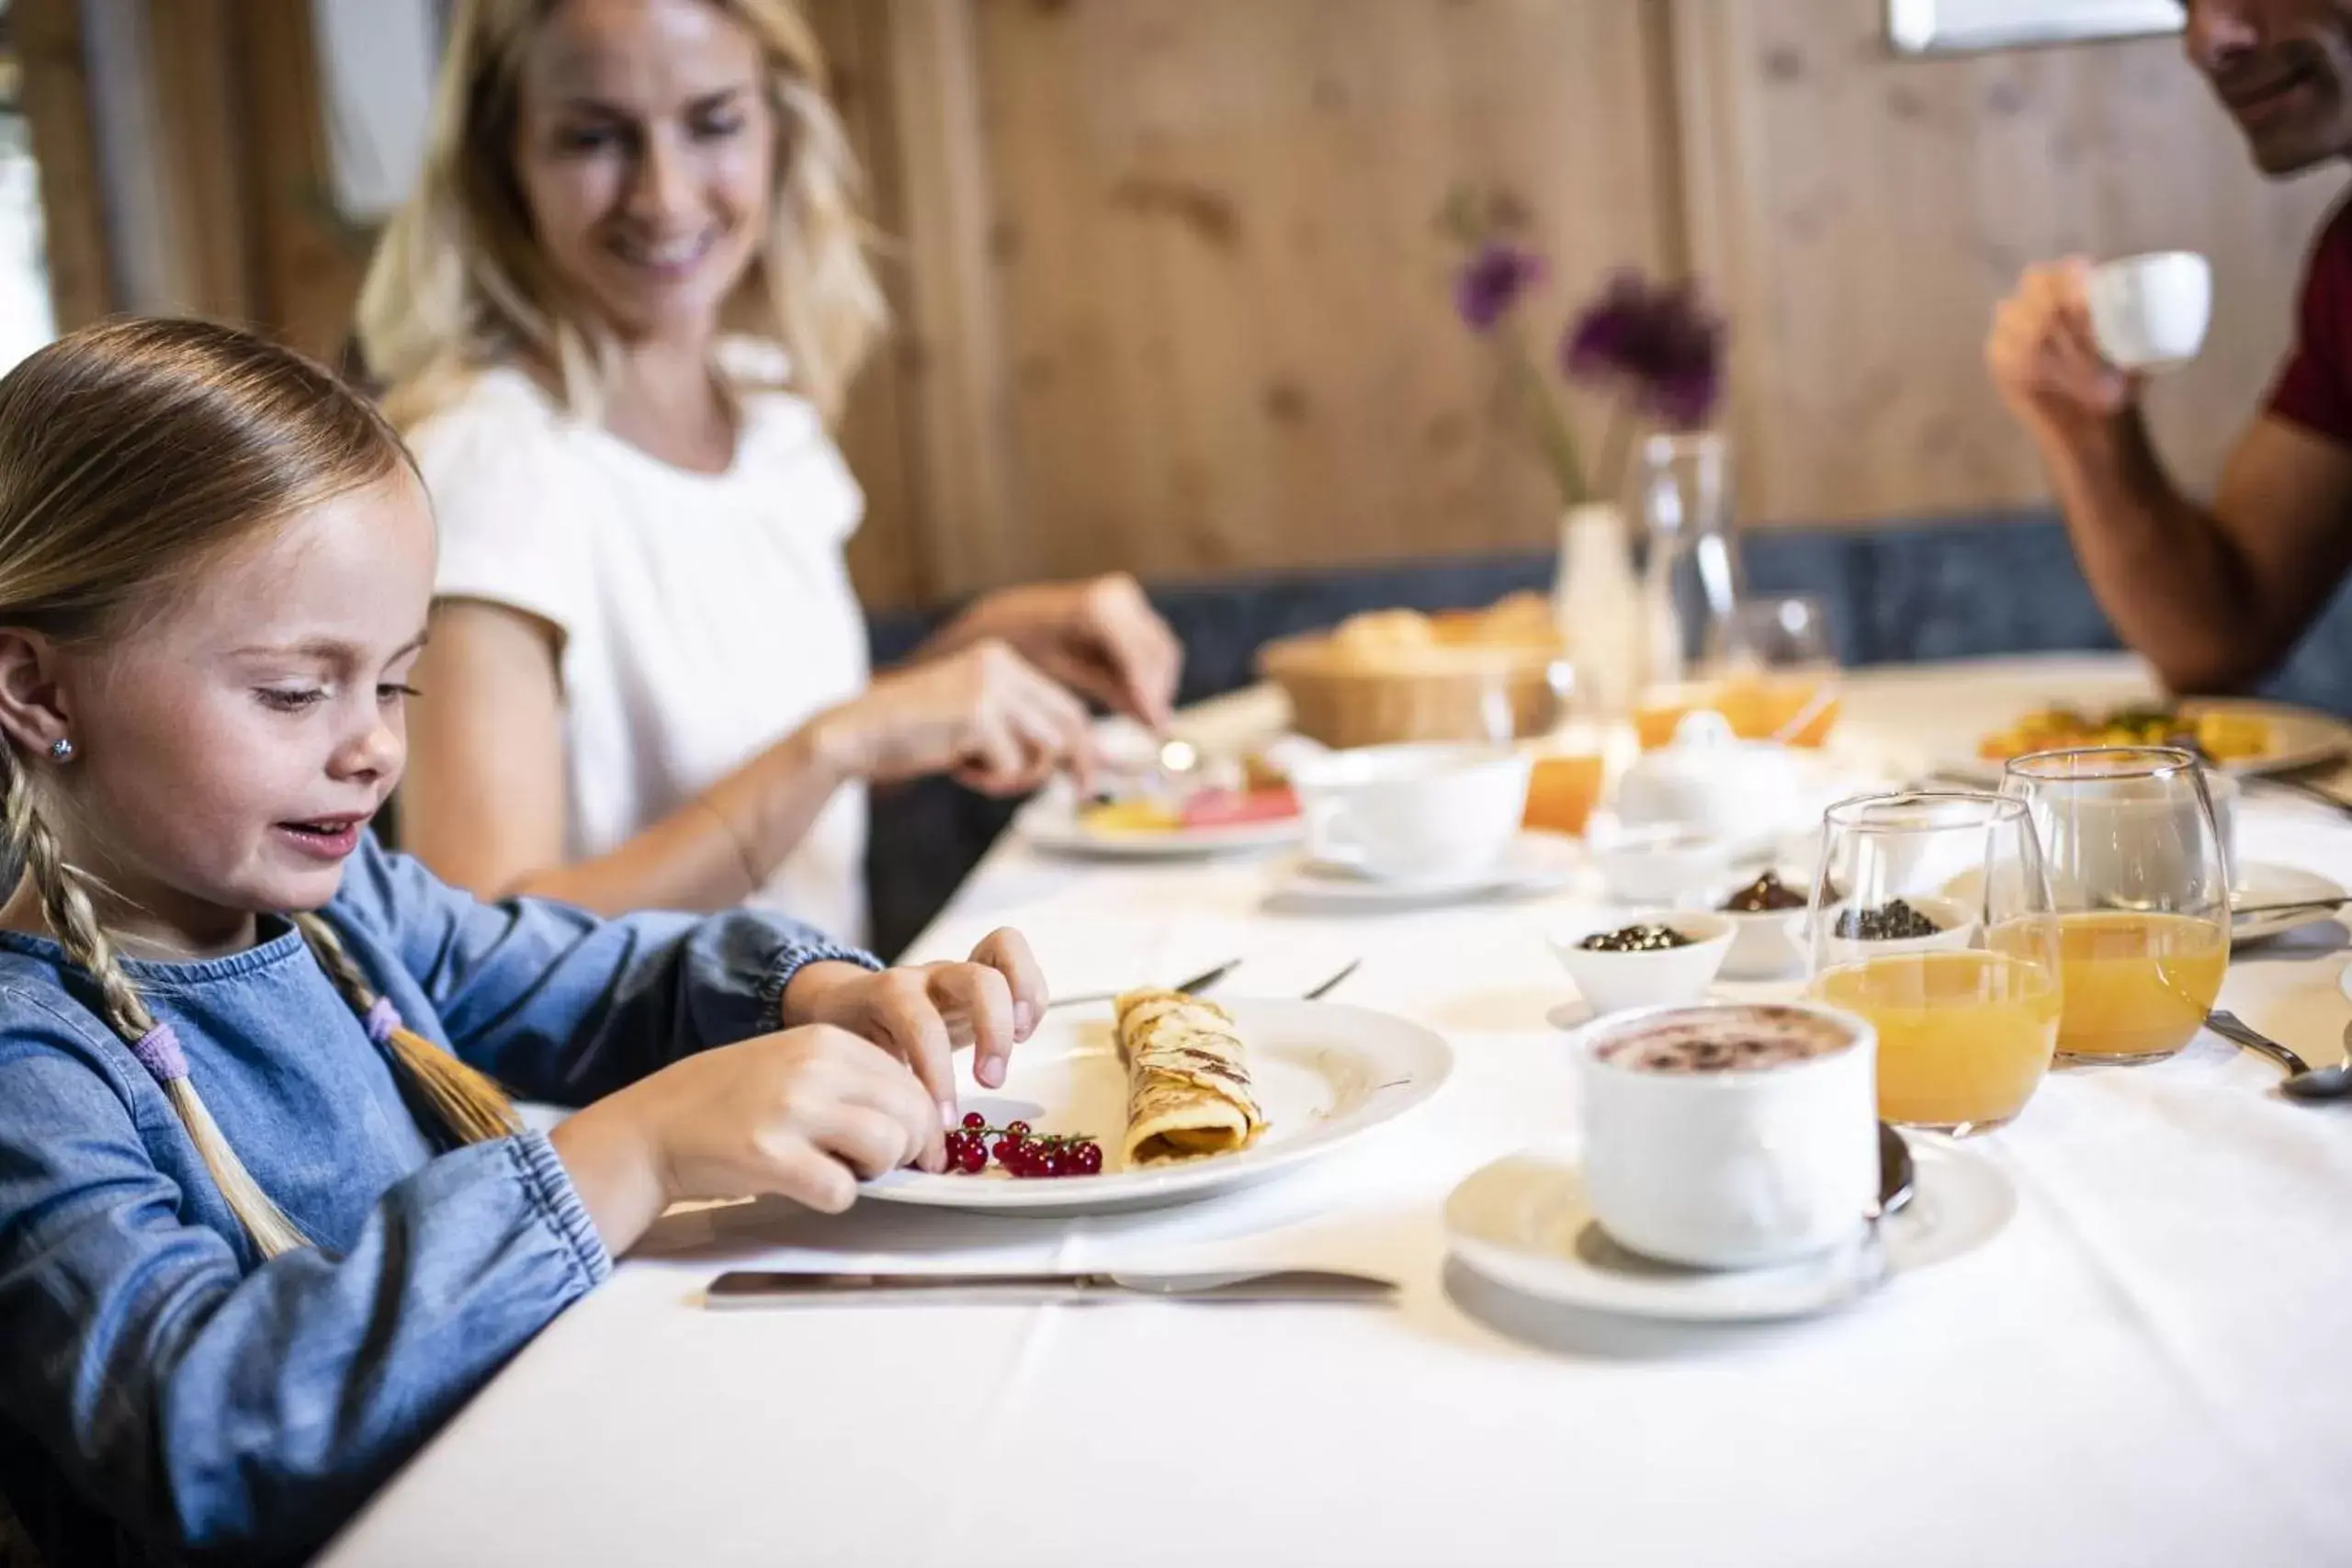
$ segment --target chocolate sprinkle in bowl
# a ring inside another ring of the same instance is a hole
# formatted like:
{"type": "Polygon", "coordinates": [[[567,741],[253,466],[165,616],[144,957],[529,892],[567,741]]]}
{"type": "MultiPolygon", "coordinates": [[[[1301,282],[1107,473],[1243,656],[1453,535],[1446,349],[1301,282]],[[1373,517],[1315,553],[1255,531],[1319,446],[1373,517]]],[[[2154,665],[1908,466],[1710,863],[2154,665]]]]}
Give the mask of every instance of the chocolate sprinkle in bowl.
{"type": "Polygon", "coordinates": [[[1595,1015],[1632,1009],[1703,1000],[1735,938],[1732,919],[1717,912],[1648,911],[1627,914],[1597,911],[1582,923],[1562,927],[1548,933],[1550,946],[1595,1015]]]}

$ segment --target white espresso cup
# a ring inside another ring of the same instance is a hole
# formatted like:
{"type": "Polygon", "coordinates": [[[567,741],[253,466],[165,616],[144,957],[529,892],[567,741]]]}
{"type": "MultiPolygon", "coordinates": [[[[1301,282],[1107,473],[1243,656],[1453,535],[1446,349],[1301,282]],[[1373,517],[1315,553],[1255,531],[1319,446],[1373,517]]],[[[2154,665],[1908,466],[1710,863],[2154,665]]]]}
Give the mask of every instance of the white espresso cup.
{"type": "Polygon", "coordinates": [[[1294,769],[1291,778],[1306,824],[1308,854],[1314,862],[1376,879],[1398,881],[1475,874],[1496,864],[1521,830],[1532,763],[1530,756],[1492,747],[1433,744],[1403,744],[1330,752],[1294,769]]]}
{"type": "Polygon", "coordinates": [[[2096,340],[2103,357],[2120,368],[2143,372],[2187,363],[2199,354],[2210,322],[2212,304],[2212,274],[2206,257],[2192,252],[2168,252],[2132,256],[2093,266],[2086,282],[2086,301],[2096,340]]]}
{"type": "Polygon", "coordinates": [[[1854,1013],[1811,1005],[1758,1003],[1668,1007],[1616,1015],[1582,1028],[1572,1042],[1584,1102],[1584,1178],[1594,1217],[1611,1238],[1635,1253],[1687,1267],[1733,1269],[1785,1262],[1826,1253],[1858,1235],[1879,1191],[1874,1028],[1854,1013]],[[1731,1065],[1687,1066],[1674,1071],[1645,1064],[1663,1055],[1690,1059],[1693,1041],[1806,1041],[1814,1054],[1759,1066],[1753,1052],[1731,1051],[1731,1065]]]}

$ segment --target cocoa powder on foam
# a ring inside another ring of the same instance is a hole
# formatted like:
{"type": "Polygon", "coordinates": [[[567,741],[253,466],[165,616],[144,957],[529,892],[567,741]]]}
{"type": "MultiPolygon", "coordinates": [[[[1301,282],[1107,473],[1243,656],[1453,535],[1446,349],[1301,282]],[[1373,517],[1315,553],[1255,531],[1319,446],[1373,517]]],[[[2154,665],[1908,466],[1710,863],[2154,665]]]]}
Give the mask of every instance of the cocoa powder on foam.
{"type": "Polygon", "coordinates": [[[1602,1045],[1597,1053],[1602,1060],[1631,1069],[1672,1074],[1751,1071],[1801,1063],[1840,1052],[1850,1043],[1848,1033],[1834,1021],[1793,1009],[1755,1006],[1668,1016],[1602,1045]]]}

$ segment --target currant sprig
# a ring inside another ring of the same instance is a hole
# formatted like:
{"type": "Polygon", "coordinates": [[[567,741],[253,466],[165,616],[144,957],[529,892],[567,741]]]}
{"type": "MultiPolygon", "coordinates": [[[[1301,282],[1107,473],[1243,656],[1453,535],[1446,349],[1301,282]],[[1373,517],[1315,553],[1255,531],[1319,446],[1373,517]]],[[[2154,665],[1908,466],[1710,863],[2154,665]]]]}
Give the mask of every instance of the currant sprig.
{"type": "Polygon", "coordinates": [[[991,1127],[983,1114],[970,1111],[963,1119],[963,1125],[945,1134],[949,1172],[978,1176],[986,1169],[991,1158],[1016,1179],[1100,1174],[1102,1152],[1091,1134],[1034,1134],[1026,1122],[1014,1121],[1002,1127],[991,1127]]]}

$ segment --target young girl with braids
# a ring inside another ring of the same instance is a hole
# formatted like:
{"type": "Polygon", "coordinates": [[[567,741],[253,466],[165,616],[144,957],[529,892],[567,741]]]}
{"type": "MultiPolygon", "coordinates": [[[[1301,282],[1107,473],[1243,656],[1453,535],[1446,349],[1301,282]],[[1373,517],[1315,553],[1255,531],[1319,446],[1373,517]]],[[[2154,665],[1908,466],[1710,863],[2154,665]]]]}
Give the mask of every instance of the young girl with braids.
{"type": "Polygon", "coordinates": [[[1040,1014],[1045,988],[1020,938],[1001,931],[964,964],[888,971],[788,921],[763,915],[595,917],[529,899],[486,907],[374,845],[365,828],[401,774],[407,673],[422,644],[434,576],[433,522],[401,445],[374,412],[310,362],[228,328],[129,320],[65,337],[0,379],[0,752],[6,835],[23,868],[0,927],[0,1483],[52,1562],[300,1558],[498,1367],[588,1289],[673,1200],[771,1192],[838,1212],[860,1178],[911,1162],[940,1169],[954,1044],[974,1043],[988,1084],[1040,1014]],[[583,1109],[546,1136],[520,1130],[502,1087],[583,1109]]]}

